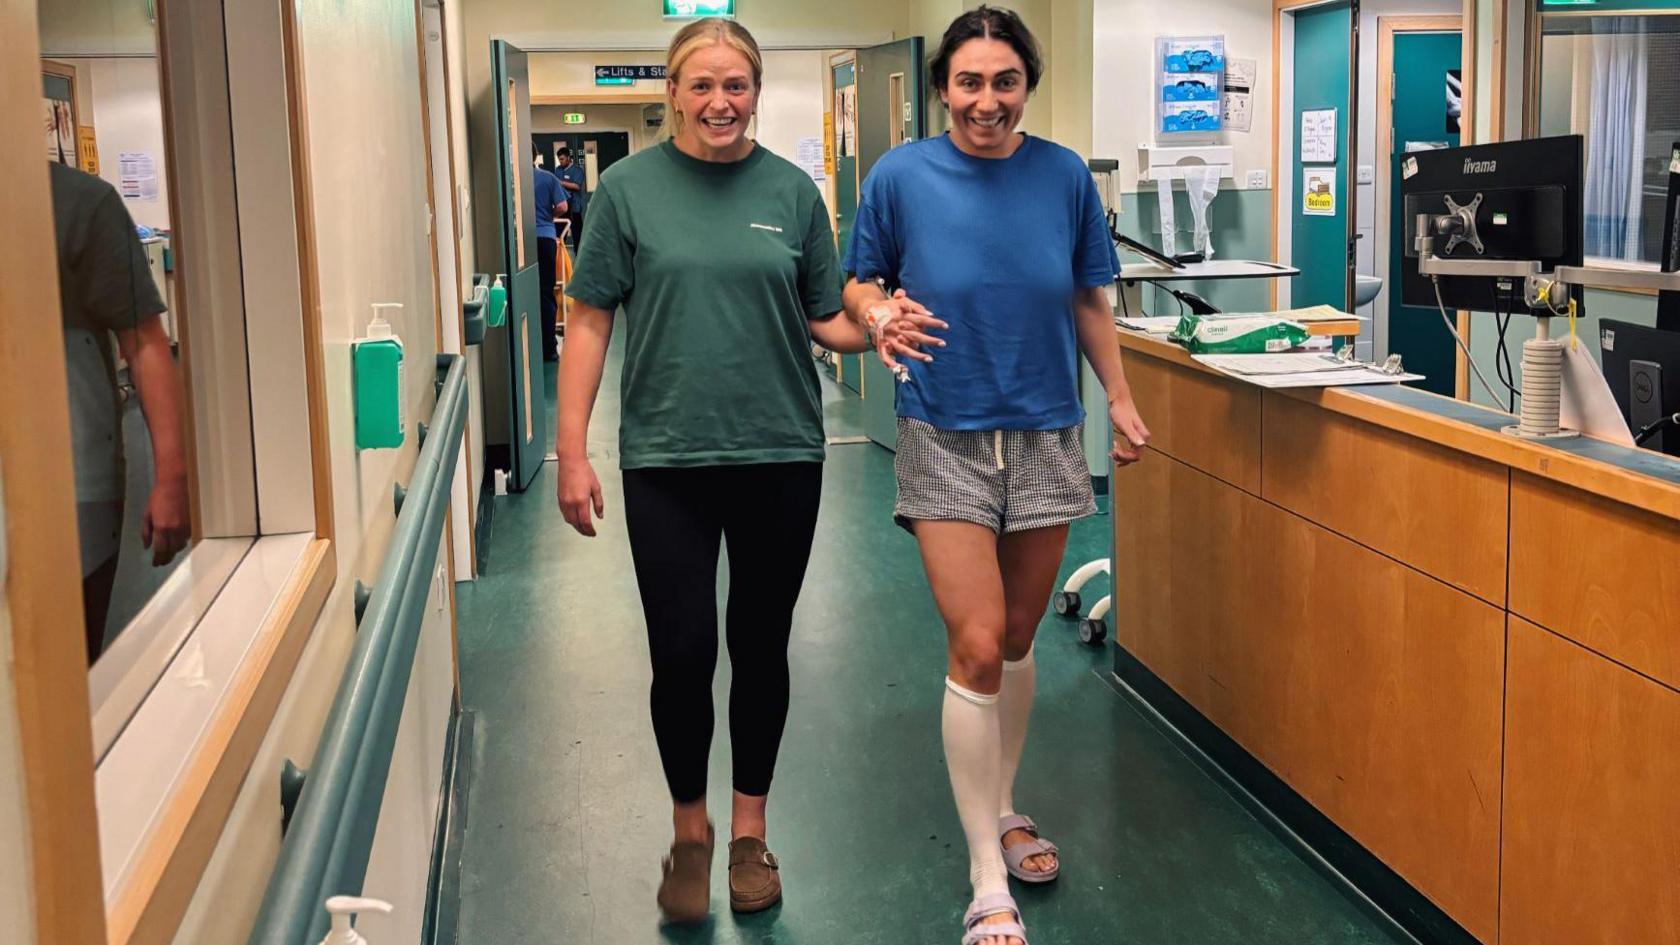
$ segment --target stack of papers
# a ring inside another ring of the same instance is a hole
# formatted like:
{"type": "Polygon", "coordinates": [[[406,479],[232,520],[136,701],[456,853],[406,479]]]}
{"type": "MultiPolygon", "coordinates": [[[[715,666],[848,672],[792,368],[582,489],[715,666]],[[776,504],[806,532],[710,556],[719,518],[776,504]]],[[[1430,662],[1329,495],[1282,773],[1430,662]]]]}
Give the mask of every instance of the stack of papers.
{"type": "Polygon", "coordinates": [[[1343,312],[1329,305],[1321,305],[1314,306],[1273,313],[1268,313],[1290,320],[1302,323],[1309,323],[1321,321],[1348,321],[1363,320],[1359,315],[1343,312]]]}
{"type": "Polygon", "coordinates": [[[1328,305],[1319,305],[1277,312],[1255,313],[1262,316],[1279,318],[1303,325],[1312,336],[1344,336],[1362,333],[1359,323],[1367,320],[1360,316],[1345,312],[1328,305]]]}
{"type": "Polygon", "coordinates": [[[1233,377],[1269,389],[1341,386],[1400,383],[1423,379],[1421,375],[1401,373],[1389,375],[1376,365],[1344,361],[1332,355],[1309,352],[1275,354],[1192,355],[1193,360],[1233,377]]]}
{"type": "Polygon", "coordinates": [[[1116,315],[1115,320],[1116,324],[1126,329],[1145,332],[1151,334],[1170,334],[1177,325],[1180,320],[1178,316],[1156,316],[1138,317],[1120,316],[1116,315]]]}

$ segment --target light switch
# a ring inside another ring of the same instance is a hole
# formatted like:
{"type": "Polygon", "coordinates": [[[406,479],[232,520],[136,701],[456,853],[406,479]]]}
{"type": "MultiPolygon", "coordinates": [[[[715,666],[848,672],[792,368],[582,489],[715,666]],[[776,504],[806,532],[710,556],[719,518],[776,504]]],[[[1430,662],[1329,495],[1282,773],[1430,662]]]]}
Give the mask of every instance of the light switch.
{"type": "Polygon", "coordinates": [[[1357,169],[1357,182],[1361,184],[1369,184],[1374,182],[1374,165],[1359,165],[1357,169]]]}
{"type": "Polygon", "coordinates": [[[1248,189],[1267,189],[1269,185],[1268,178],[1268,171],[1262,169],[1260,170],[1251,170],[1247,172],[1247,183],[1246,185],[1248,189]]]}

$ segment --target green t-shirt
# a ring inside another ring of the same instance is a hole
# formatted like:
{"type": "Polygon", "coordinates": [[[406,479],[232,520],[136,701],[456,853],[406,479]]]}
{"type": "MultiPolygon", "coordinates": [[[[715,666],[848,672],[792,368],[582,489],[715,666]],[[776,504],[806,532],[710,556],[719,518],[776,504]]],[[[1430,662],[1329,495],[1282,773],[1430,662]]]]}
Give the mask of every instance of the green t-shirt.
{"type": "Polygon", "coordinates": [[[793,164],[757,146],[740,162],[716,163],[690,158],[668,141],[615,163],[603,176],[590,202],[580,254],[566,292],[572,299],[610,311],[622,307],[629,328],[622,377],[621,468],[717,465],[823,460],[822,409],[807,320],[830,317],[841,309],[841,273],[827,212],[813,180],[793,164]]]}
{"type": "Polygon", "coordinates": [[[50,161],[49,171],[54,213],[62,323],[65,347],[76,491],[78,503],[121,501],[125,490],[120,404],[110,332],[134,329],[165,310],[133,222],[115,187],[101,178],[50,161]]]}

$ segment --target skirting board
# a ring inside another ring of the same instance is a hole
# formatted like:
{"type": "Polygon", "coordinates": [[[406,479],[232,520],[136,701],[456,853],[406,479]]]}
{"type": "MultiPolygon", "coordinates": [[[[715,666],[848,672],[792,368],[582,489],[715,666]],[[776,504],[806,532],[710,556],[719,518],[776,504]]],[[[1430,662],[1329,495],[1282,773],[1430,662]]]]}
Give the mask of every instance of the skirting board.
{"type": "Polygon", "coordinates": [[[460,898],[460,873],[473,750],[473,713],[460,711],[458,705],[451,720],[442,777],[443,785],[434,838],[432,861],[429,869],[426,905],[421,941],[422,945],[457,945],[460,898]]]}

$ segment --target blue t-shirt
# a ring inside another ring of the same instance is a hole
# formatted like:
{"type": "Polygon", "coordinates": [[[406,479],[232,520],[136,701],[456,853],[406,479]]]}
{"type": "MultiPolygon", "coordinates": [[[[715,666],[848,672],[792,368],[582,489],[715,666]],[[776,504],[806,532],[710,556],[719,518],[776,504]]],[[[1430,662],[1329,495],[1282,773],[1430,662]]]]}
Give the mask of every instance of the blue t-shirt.
{"type": "Polygon", "coordinates": [[[557,239],[557,229],[553,219],[554,208],[566,199],[566,193],[555,175],[543,167],[534,167],[534,210],[537,238],[557,239]]]}
{"type": "Polygon", "coordinates": [[[569,166],[559,168],[554,172],[563,181],[567,181],[577,185],[578,190],[565,189],[564,193],[570,202],[569,212],[581,214],[587,203],[587,196],[585,191],[586,179],[583,167],[574,160],[569,166]]]}
{"type": "Polygon", "coordinates": [[[949,430],[1060,429],[1077,425],[1085,416],[1079,396],[1078,350],[1072,303],[1075,290],[1110,284],[1120,271],[1100,198],[1084,161],[1073,150],[1029,135],[1006,159],[980,159],[960,151],[945,135],[894,147],[879,160],[864,183],[844,268],[864,281],[881,275],[950,325],[932,364],[908,360],[911,381],[897,385],[897,413],[949,430]]]}

